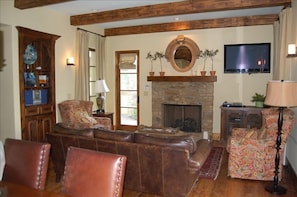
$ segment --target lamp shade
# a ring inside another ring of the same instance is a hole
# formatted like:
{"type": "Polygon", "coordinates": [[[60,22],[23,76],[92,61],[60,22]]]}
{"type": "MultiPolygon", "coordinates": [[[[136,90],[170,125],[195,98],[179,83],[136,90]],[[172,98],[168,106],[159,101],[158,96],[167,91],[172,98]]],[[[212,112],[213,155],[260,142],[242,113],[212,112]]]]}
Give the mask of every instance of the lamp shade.
{"type": "Polygon", "coordinates": [[[103,93],[108,92],[110,91],[106,84],[105,80],[97,80],[95,84],[95,92],[98,93],[103,93]]]}
{"type": "Polygon", "coordinates": [[[266,96],[264,104],[271,106],[284,107],[292,107],[297,106],[297,82],[295,81],[286,81],[280,80],[278,81],[269,81],[267,85],[266,94],[266,96]]]}

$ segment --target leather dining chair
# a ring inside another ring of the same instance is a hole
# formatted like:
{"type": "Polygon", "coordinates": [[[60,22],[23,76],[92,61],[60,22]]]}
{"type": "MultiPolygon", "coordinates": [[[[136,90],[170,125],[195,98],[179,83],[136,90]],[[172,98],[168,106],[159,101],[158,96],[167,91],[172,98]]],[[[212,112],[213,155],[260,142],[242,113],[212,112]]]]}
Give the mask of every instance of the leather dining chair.
{"type": "Polygon", "coordinates": [[[5,164],[2,181],[8,182],[12,182],[18,184],[24,185],[35,189],[44,190],[45,186],[46,179],[48,167],[50,149],[51,145],[49,143],[45,143],[13,139],[9,138],[5,140],[4,150],[5,154],[5,164]]]}
{"type": "Polygon", "coordinates": [[[126,166],[126,156],[84,149],[73,147],[69,147],[67,154],[64,175],[62,183],[62,193],[69,196],[74,197],[121,197],[123,192],[123,188],[124,178],[126,166]]]}

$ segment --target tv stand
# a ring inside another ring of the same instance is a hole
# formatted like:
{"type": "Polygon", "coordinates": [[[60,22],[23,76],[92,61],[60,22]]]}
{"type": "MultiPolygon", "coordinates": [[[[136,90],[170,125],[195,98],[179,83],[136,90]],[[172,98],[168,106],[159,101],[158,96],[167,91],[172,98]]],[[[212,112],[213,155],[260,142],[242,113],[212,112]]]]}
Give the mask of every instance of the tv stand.
{"type": "Polygon", "coordinates": [[[231,133],[231,132],[233,128],[261,128],[262,124],[262,117],[261,110],[264,108],[258,108],[253,106],[233,107],[225,107],[222,104],[221,109],[221,130],[220,137],[221,135],[221,140],[227,141],[229,135],[230,137],[231,133]]]}

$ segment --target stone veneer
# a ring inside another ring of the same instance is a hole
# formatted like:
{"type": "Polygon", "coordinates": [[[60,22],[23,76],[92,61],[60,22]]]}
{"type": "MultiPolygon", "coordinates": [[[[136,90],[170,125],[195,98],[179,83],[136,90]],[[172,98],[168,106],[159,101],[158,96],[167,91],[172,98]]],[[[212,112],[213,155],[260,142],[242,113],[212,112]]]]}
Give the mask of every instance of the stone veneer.
{"type": "Polygon", "coordinates": [[[212,132],[213,128],[213,106],[214,86],[214,82],[175,82],[169,81],[171,82],[161,81],[153,81],[152,84],[152,126],[163,127],[164,122],[163,119],[163,104],[167,103],[172,104],[183,104],[198,105],[202,105],[202,119],[201,123],[202,123],[201,127],[202,131],[207,131],[212,132]]]}

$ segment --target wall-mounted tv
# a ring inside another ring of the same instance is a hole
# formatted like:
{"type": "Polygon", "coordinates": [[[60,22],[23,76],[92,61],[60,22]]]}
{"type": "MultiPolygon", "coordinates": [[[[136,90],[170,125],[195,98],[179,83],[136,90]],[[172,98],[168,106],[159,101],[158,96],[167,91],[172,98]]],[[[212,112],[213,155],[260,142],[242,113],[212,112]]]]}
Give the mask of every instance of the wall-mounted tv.
{"type": "Polygon", "coordinates": [[[224,45],[224,73],[270,73],[270,67],[271,43],[254,43],[252,44],[236,44],[224,45]]]}

